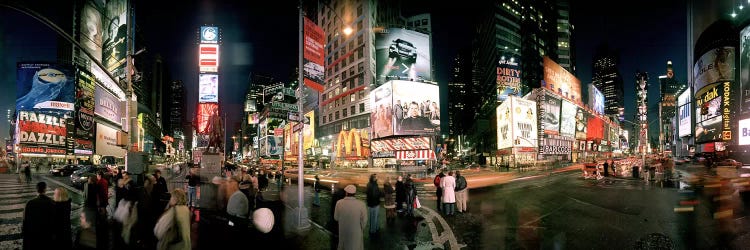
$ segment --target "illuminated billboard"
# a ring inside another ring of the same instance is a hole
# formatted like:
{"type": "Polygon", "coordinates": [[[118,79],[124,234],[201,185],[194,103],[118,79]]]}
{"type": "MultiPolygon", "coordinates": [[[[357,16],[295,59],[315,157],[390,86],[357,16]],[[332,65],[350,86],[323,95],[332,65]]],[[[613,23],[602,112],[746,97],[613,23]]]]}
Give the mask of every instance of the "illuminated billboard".
{"type": "Polygon", "coordinates": [[[431,71],[431,53],[430,36],[416,31],[409,30],[398,28],[392,28],[376,34],[376,40],[375,44],[377,80],[381,84],[393,79],[422,80],[432,80],[431,71]]]}
{"type": "Polygon", "coordinates": [[[497,149],[502,149],[509,148],[513,146],[512,124],[512,120],[511,101],[505,101],[500,104],[496,109],[497,143],[497,149]]]}
{"type": "Polygon", "coordinates": [[[35,110],[41,112],[54,112],[60,114],[66,113],[74,110],[75,90],[75,71],[69,66],[45,63],[17,63],[16,102],[16,110],[35,110]]]}
{"type": "Polygon", "coordinates": [[[496,85],[497,83],[497,101],[501,102],[507,99],[509,95],[518,96],[521,94],[521,70],[519,65],[519,61],[514,58],[505,58],[504,55],[498,63],[496,85]]]}
{"type": "Polygon", "coordinates": [[[575,101],[581,101],[581,93],[580,80],[575,77],[562,67],[545,55],[543,59],[544,74],[544,78],[541,86],[568,99],[575,101]]]}
{"type": "Polygon", "coordinates": [[[560,129],[560,121],[561,99],[558,97],[545,91],[538,96],[539,111],[540,129],[541,131],[542,129],[544,133],[550,135],[559,135],[560,129]]]}
{"type": "Polygon", "coordinates": [[[740,33],[740,50],[739,65],[740,75],[739,79],[741,91],[740,92],[741,96],[740,103],[741,114],[745,115],[750,113],[750,26],[746,26],[740,33]]]}
{"type": "Polygon", "coordinates": [[[692,134],[691,123],[691,98],[690,100],[691,95],[689,91],[685,91],[679,95],[678,100],[678,113],[679,125],[678,136],[682,137],[684,136],[688,136],[692,134]]]}
{"type": "Polygon", "coordinates": [[[594,85],[589,85],[589,98],[588,96],[589,105],[593,111],[594,111],[598,114],[604,114],[604,109],[605,104],[604,97],[601,91],[597,89],[594,85]]]}
{"type": "Polygon", "coordinates": [[[103,41],[102,62],[107,71],[111,72],[115,77],[124,77],[125,73],[124,70],[126,57],[127,35],[127,4],[128,0],[114,0],[106,2],[106,6],[105,13],[102,17],[102,25],[104,29],[103,36],[103,41]]]}
{"type": "Polygon", "coordinates": [[[218,102],[218,87],[219,83],[218,80],[219,76],[216,74],[199,74],[199,103],[214,103],[218,102]]]}
{"type": "Polygon", "coordinates": [[[219,62],[219,44],[199,44],[199,71],[202,72],[214,72],[212,73],[218,72],[219,62]]]}
{"type": "Polygon", "coordinates": [[[726,141],[731,140],[732,136],[731,125],[731,117],[730,110],[732,110],[731,101],[732,101],[731,94],[732,89],[731,82],[726,81],[707,85],[696,93],[696,126],[695,131],[696,143],[701,143],[721,140],[726,141]]]}
{"type": "Polygon", "coordinates": [[[587,121],[587,140],[599,140],[604,139],[604,123],[602,119],[596,116],[590,116],[587,121]]]}
{"type": "Polygon", "coordinates": [[[739,121],[738,132],[738,145],[750,145],[750,119],[744,119],[739,121]]]}
{"type": "Polygon", "coordinates": [[[340,158],[356,160],[366,159],[370,154],[370,141],[368,136],[369,132],[367,129],[353,129],[349,130],[341,130],[333,143],[333,147],[336,157],[340,158]]]}
{"type": "Polygon", "coordinates": [[[51,113],[44,113],[33,111],[18,111],[18,141],[21,147],[21,153],[34,153],[63,155],[68,153],[72,153],[72,130],[74,126],[74,122],[67,114],[51,113]]]}
{"type": "Polygon", "coordinates": [[[702,55],[694,65],[693,73],[695,81],[694,90],[697,92],[707,85],[721,81],[734,81],[734,72],[735,62],[734,64],[735,51],[734,47],[719,47],[711,50],[702,55]]]}
{"type": "Polygon", "coordinates": [[[101,62],[102,60],[103,36],[103,25],[102,14],[98,9],[104,9],[104,6],[96,6],[100,1],[87,1],[82,7],[80,21],[80,37],[79,41],[83,48],[91,55],[93,60],[101,62]]]}
{"type": "Polygon", "coordinates": [[[116,98],[115,96],[108,92],[103,88],[97,85],[95,88],[95,104],[94,113],[99,116],[115,124],[119,125],[123,124],[121,119],[125,117],[125,103],[116,98]]]}
{"type": "Polygon", "coordinates": [[[392,84],[388,83],[381,86],[374,90],[370,94],[370,107],[371,111],[370,116],[371,126],[373,135],[372,138],[374,139],[393,135],[394,127],[394,123],[397,129],[399,128],[398,123],[399,120],[403,119],[404,110],[401,102],[393,103],[393,97],[392,84]],[[401,115],[394,115],[399,111],[401,115]],[[387,110],[393,110],[393,112],[387,112],[387,110]],[[398,118],[393,119],[394,116],[398,118]]]}
{"type": "Polygon", "coordinates": [[[314,111],[310,111],[304,115],[309,119],[309,124],[304,124],[303,131],[303,147],[304,149],[308,149],[313,147],[313,143],[315,139],[315,118],[314,111]]]}
{"type": "Polygon", "coordinates": [[[76,84],[75,117],[75,130],[74,135],[75,139],[74,150],[75,154],[93,154],[94,149],[93,140],[95,137],[94,108],[95,110],[95,88],[96,82],[90,73],[79,69],[77,73],[76,84]]]}
{"type": "Polygon", "coordinates": [[[325,49],[326,39],[325,34],[322,28],[306,17],[304,19],[304,29],[303,66],[304,84],[309,87],[322,93],[324,89],[323,85],[325,76],[324,64],[325,58],[325,49]]]}
{"type": "Polygon", "coordinates": [[[575,135],[576,120],[575,118],[577,110],[577,106],[567,101],[563,100],[561,105],[560,126],[560,135],[573,138],[575,135]]]}
{"type": "Polygon", "coordinates": [[[439,87],[434,84],[399,80],[395,80],[390,83],[392,83],[394,105],[400,103],[403,111],[403,119],[396,118],[396,123],[394,130],[394,135],[408,135],[433,134],[440,131],[440,108],[439,87]]]}
{"type": "Polygon", "coordinates": [[[96,154],[101,155],[110,155],[120,157],[124,157],[128,151],[117,145],[117,129],[108,126],[103,124],[97,123],[96,132],[97,135],[95,145],[96,143],[96,154]]]}
{"type": "Polygon", "coordinates": [[[575,128],[575,138],[578,140],[586,140],[587,136],[587,113],[584,109],[579,107],[577,110],[575,118],[576,123],[575,128]]]}
{"type": "Polygon", "coordinates": [[[218,114],[218,103],[198,103],[196,122],[196,129],[198,133],[203,134],[209,133],[211,129],[211,120],[213,116],[218,114]]]}
{"type": "Polygon", "coordinates": [[[511,118],[513,129],[513,138],[515,141],[514,146],[519,147],[537,147],[537,138],[538,134],[537,129],[537,123],[536,119],[537,115],[536,108],[536,102],[517,97],[510,97],[511,103],[511,111],[512,113],[511,118]]]}
{"type": "Polygon", "coordinates": [[[214,26],[201,26],[200,29],[200,43],[212,43],[214,44],[218,43],[219,37],[219,28],[214,26]]]}

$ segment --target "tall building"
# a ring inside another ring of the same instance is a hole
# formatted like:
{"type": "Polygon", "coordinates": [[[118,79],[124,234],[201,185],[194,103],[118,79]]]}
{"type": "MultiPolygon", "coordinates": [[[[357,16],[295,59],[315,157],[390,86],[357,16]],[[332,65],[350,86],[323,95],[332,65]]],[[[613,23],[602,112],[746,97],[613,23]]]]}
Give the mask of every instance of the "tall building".
{"type": "Polygon", "coordinates": [[[469,89],[471,86],[471,50],[467,48],[460,50],[453,60],[453,64],[451,68],[451,77],[448,83],[448,91],[449,135],[461,135],[466,133],[469,129],[467,120],[473,119],[473,112],[467,112],[471,101],[469,89]]]}
{"type": "Polygon", "coordinates": [[[174,80],[169,86],[169,92],[167,92],[169,96],[167,108],[169,113],[163,127],[164,134],[170,135],[176,137],[183,135],[185,130],[184,126],[186,119],[185,111],[187,110],[186,101],[186,92],[184,84],[181,80],[174,80]]]}
{"type": "Polygon", "coordinates": [[[659,145],[661,150],[670,149],[671,151],[672,145],[672,138],[675,134],[676,128],[672,126],[671,119],[675,116],[677,107],[677,93],[684,89],[683,84],[679,83],[677,79],[674,77],[674,73],[671,61],[667,61],[666,75],[659,76],[660,87],[659,120],[660,118],[659,135],[659,145]]]}
{"type": "Polygon", "coordinates": [[[557,9],[557,52],[558,58],[557,63],[562,67],[575,76],[575,59],[573,50],[574,46],[572,37],[574,32],[574,27],[570,22],[570,2],[566,0],[562,1],[556,1],[557,9]]]}
{"type": "Polygon", "coordinates": [[[619,60],[619,54],[613,51],[605,44],[598,47],[594,56],[592,76],[592,84],[600,90],[604,96],[605,100],[605,115],[616,115],[621,116],[620,109],[624,107],[624,100],[621,98],[624,94],[624,82],[618,68],[619,60]]]}

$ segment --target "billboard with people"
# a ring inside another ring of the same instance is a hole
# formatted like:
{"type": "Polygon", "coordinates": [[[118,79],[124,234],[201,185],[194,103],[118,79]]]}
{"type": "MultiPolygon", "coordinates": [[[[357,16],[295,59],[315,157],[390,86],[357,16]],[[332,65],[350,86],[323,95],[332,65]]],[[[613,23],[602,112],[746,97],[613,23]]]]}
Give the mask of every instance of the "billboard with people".
{"type": "Polygon", "coordinates": [[[373,139],[394,135],[417,135],[432,134],[440,131],[440,111],[439,88],[436,84],[398,80],[393,80],[384,84],[372,91],[370,95],[371,119],[373,139]]]}

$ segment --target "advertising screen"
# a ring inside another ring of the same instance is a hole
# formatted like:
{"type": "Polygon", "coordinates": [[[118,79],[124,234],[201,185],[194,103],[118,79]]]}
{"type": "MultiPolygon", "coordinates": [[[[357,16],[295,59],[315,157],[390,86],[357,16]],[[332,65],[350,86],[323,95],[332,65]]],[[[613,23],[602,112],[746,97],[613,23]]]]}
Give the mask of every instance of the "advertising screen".
{"type": "Polygon", "coordinates": [[[538,134],[537,130],[536,111],[536,102],[517,97],[510,97],[512,113],[511,120],[513,124],[513,138],[515,141],[514,146],[519,147],[537,147],[537,138],[538,134]]]}
{"type": "Polygon", "coordinates": [[[379,84],[385,83],[389,80],[394,79],[432,80],[431,71],[431,53],[430,36],[416,31],[397,28],[392,28],[376,34],[375,50],[376,54],[376,68],[377,80],[379,84]]]}
{"type": "Polygon", "coordinates": [[[260,115],[259,113],[249,113],[248,116],[248,124],[251,125],[257,124],[259,123],[259,119],[260,115]]]}
{"type": "Polygon", "coordinates": [[[692,134],[691,123],[691,103],[690,96],[691,96],[689,91],[685,91],[679,95],[678,100],[679,129],[678,130],[680,137],[687,136],[692,134]]]}
{"type": "Polygon", "coordinates": [[[368,136],[369,132],[367,129],[353,129],[349,130],[342,130],[335,139],[334,146],[335,155],[339,158],[362,159],[370,155],[370,141],[368,136]]]}
{"type": "Polygon", "coordinates": [[[257,107],[256,100],[252,99],[248,99],[250,100],[246,100],[244,110],[246,112],[257,112],[257,107]]]}
{"type": "Polygon", "coordinates": [[[575,138],[578,140],[586,140],[587,136],[587,114],[588,112],[582,108],[578,108],[576,114],[575,118],[576,124],[575,131],[575,138]]]}
{"type": "Polygon", "coordinates": [[[540,94],[539,103],[540,111],[539,111],[541,128],[545,134],[552,135],[559,135],[560,129],[560,121],[561,99],[553,95],[548,93],[540,94]]]}
{"type": "Polygon", "coordinates": [[[746,26],[740,33],[740,50],[739,65],[740,75],[739,79],[741,91],[740,104],[741,113],[745,115],[750,113],[750,26],[746,26]]]}
{"type": "Polygon", "coordinates": [[[211,117],[218,113],[218,103],[198,103],[196,123],[197,125],[197,132],[203,134],[210,132],[211,128],[211,117]]]}
{"type": "Polygon", "coordinates": [[[744,119],[739,121],[738,130],[738,145],[750,145],[750,119],[744,119]]]}
{"type": "Polygon", "coordinates": [[[303,131],[303,148],[306,149],[312,148],[315,137],[315,119],[314,110],[309,112],[304,115],[309,119],[309,124],[304,124],[303,131]]]}
{"type": "Polygon", "coordinates": [[[104,30],[102,39],[103,41],[102,62],[105,68],[115,76],[120,77],[124,77],[124,69],[126,57],[127,33],[127,27],[126,23],[127,17],[127,4],[128,0],[114,0],[106,2],[106,13],[102,17],[102,24],[104,30]]]}
{"type": "MultiPolygon", "coordinates": [[[[399,119],[397,114],[395,120],[394,135],[409,135],[432,134],[440,131],[440,110],[439,87],[435,84],[416,82],[397,80],[392,82],[394,110],[399,108],[395,105],[400,103],[403,114],[403,119],[399,119]]],[[[391,114],[399,111],[392,111],[391,114]]],[[[384,111],[388,113],[388,108],[384,111]]],[[[384,110],[378,110],[379,113],[384,110]]]]}
{"type": "Polygon", "coordinates": [[[400,138],[380,140],[371,142],[371,148],[373,152],[386,152],[406,150],[411,150],[430,149],[430,139],[427,137],[413,137],[409,138],[400,138]]]}
{"type": "Polygon", "coordinates": [[[696,92],[702,90],[706,85],[722,81],[734,81],[734,73],[735,62],[734,64],[735,51],[734,47],[722,47],[720,48],[716,48],[702,55],[696,63],[695,63],[693,71],[695,82],[694,88],[696,92]]]}
{"type": "Polygon", "coordinates": [[[545,55],[543,59],[544,71],[544,78],[542,83],[542,87],[550,90],[568,99],[579,101],[581,100],[581,93],[580,80],[575,77],[562,67],[545,55]]]}
{"type": "Polygon", "coordinates": [[[587,121],[587,140],[605,139],[604,138],[604,124],[602,119],[596,116],[590,116],[587,121]]]}
{"type": "Polygon", "coordinates": [[[730,125],[731,119],[729,111],[731,110],[731,100],[730,96],[731,86],[731,82],[722,82],[707,85],[696,93],[696,126],[695,131],[696,143],[700,143],[714,141],[731,139],[731,130],[730,125]]]}
{"type": "Polygon", "coordinates": [[[214,44],[218,43],[219,37],[219,28],[214,26],[201,26],[200,29],[200,39],[201,43],[210,43],[214,44]]]}
{"type": "Polygon", "coordinates": [[[379,138],[393,135],[394,129],[393,125],[398,125],[399,118],[403,119],[404,111],[401,100],[393,104],[393,90],[391,82],[382,85],[370,93],[370,102],[371,112],[370,116],[373,138],[379,138]],[[388,112],[388,110],[393,110],[393,112],[388,112]]]}
{"type": "Polygon", "coordinates": [[[501,102],[507,99],[509,95],[518,96],[521,94],[521,71],[518,60],[502,57],[498,64],[497,71],[497,78],[496,82],[497,86],[497,101],[501,102]]]}
{"type": "Polygon", "coordinates": [[[219,63],[219,44],[199,44],[199,68],[200,72],[212,72],[214,73],[218,71],[219,63]]]}
{"type": "Polygon", "coordinates": [[[87,52],[93,56],[92,60],[101,61],[102,60],[103,28],[103,22],[102,14],[99,10],[104,8],[104,6],[95,6],[99,5],[99,1],[88,1],[84,5],[81,11],[80,26],[80,37],[79,42],[87,52]]]}
{"type": "Polygon", "coordinates": [[[509,148],[513,146],[512,116],[511,107],[511,102],[505,101],[499,105],[496,109],[497,129],[497,143],[498,149],[502,149],[509,148]]]}
{"type": "Polygon", "coordinates": [[[312,21],[305,17],[304,20],[304,47],[303,62],[304,84],[309,87],[318,91],[323,93],[324,87],[323,87],[325,75],[324,65],[326,37],[321,27],[317,25],[312,21]]]}
{"type": "Polygon", "coordinates": [[[76,154],[92,154],[94,149],[93,140],[95,136],[94,128],[95,128],[94,120],[95,98],[95,81],[91,74],[83,70],[79,69],[77,73],[76,86],[75,117],[75,134],[74,132],[75,142],[74,149],[76,154]]]}
{"type": "Polygon", "coordinates": [[[596,88],[595,86],[591,85],[589,85],[589,105],[593,111],[594,111],[599,114],[604,114],[604,97],[601,91],[596,88]]]}
{"type": "Polygon", "coordinates": [[[34,110],[40,112],[55,113],[62,114],[74,110],[75,72],[71,67],[67,66],[45,63],[17,63],[16,102],[16,110],[34,110]]]}
{"type": "Polygon", "coordinates": [[[26,153],[59,154],[66,154],[72,147],[72,140],[68,140],[72,137],[71,129],[72,131],[74,124],[72,120],[68,119],[66,115],[55,113],[43,113],[32,111],[19,111],[18,116],[18,140],[22,147],[21,152],[26,153]]]}
{"type": "Polygon", "coordinates": [[[575,118],[577,110],[577,106],[567,101],[563,100],[561,107],[560,131],[560,135],[573,138],[575,136],[575,132],[576,122],[575,118]]]}
{"type": "Polygon", "coordinates": [[[106,125],[102,124],[97,124],[96,130],[97,134],[96,143],[96,154],[101,155],[110,155],[118,157],[124,157],[126,154],[126,150],[121,147],[117,145],[117,130],[106,125]]]}
{"type": "Polygon", "coordinates": [[[97,85],[95,88],[95,106],[94,113],[99,116],[112,122],[116,124],[121,125],[122,123],[121,119],[125,117],[125,111],[124,102],[122,102],[113,95],[105,90],[105,89],[97,85]]]}
{"type": "Polygon", "coordinates": [[[214,103],[218,102],[218,92],[219,92],[218,88],[219,84],[218,80],[219,76],[216,74],[199,74],[199,103],[214,103]]]}

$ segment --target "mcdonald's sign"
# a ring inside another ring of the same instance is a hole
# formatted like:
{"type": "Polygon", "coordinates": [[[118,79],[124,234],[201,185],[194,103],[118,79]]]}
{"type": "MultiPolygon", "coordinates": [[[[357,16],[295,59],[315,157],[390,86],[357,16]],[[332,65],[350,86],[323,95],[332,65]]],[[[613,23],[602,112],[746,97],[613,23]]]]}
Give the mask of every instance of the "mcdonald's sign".
{"type": "Polygon", "coordinates": [[[341,131],[338,136],[333,147],[336,153],[336,157],[342,157],[346,158],[355,157],[359,157],[363,159],[369,156],[370,154],[369,132],[365,129],[352,129],[348,131],[341,131]]]}

